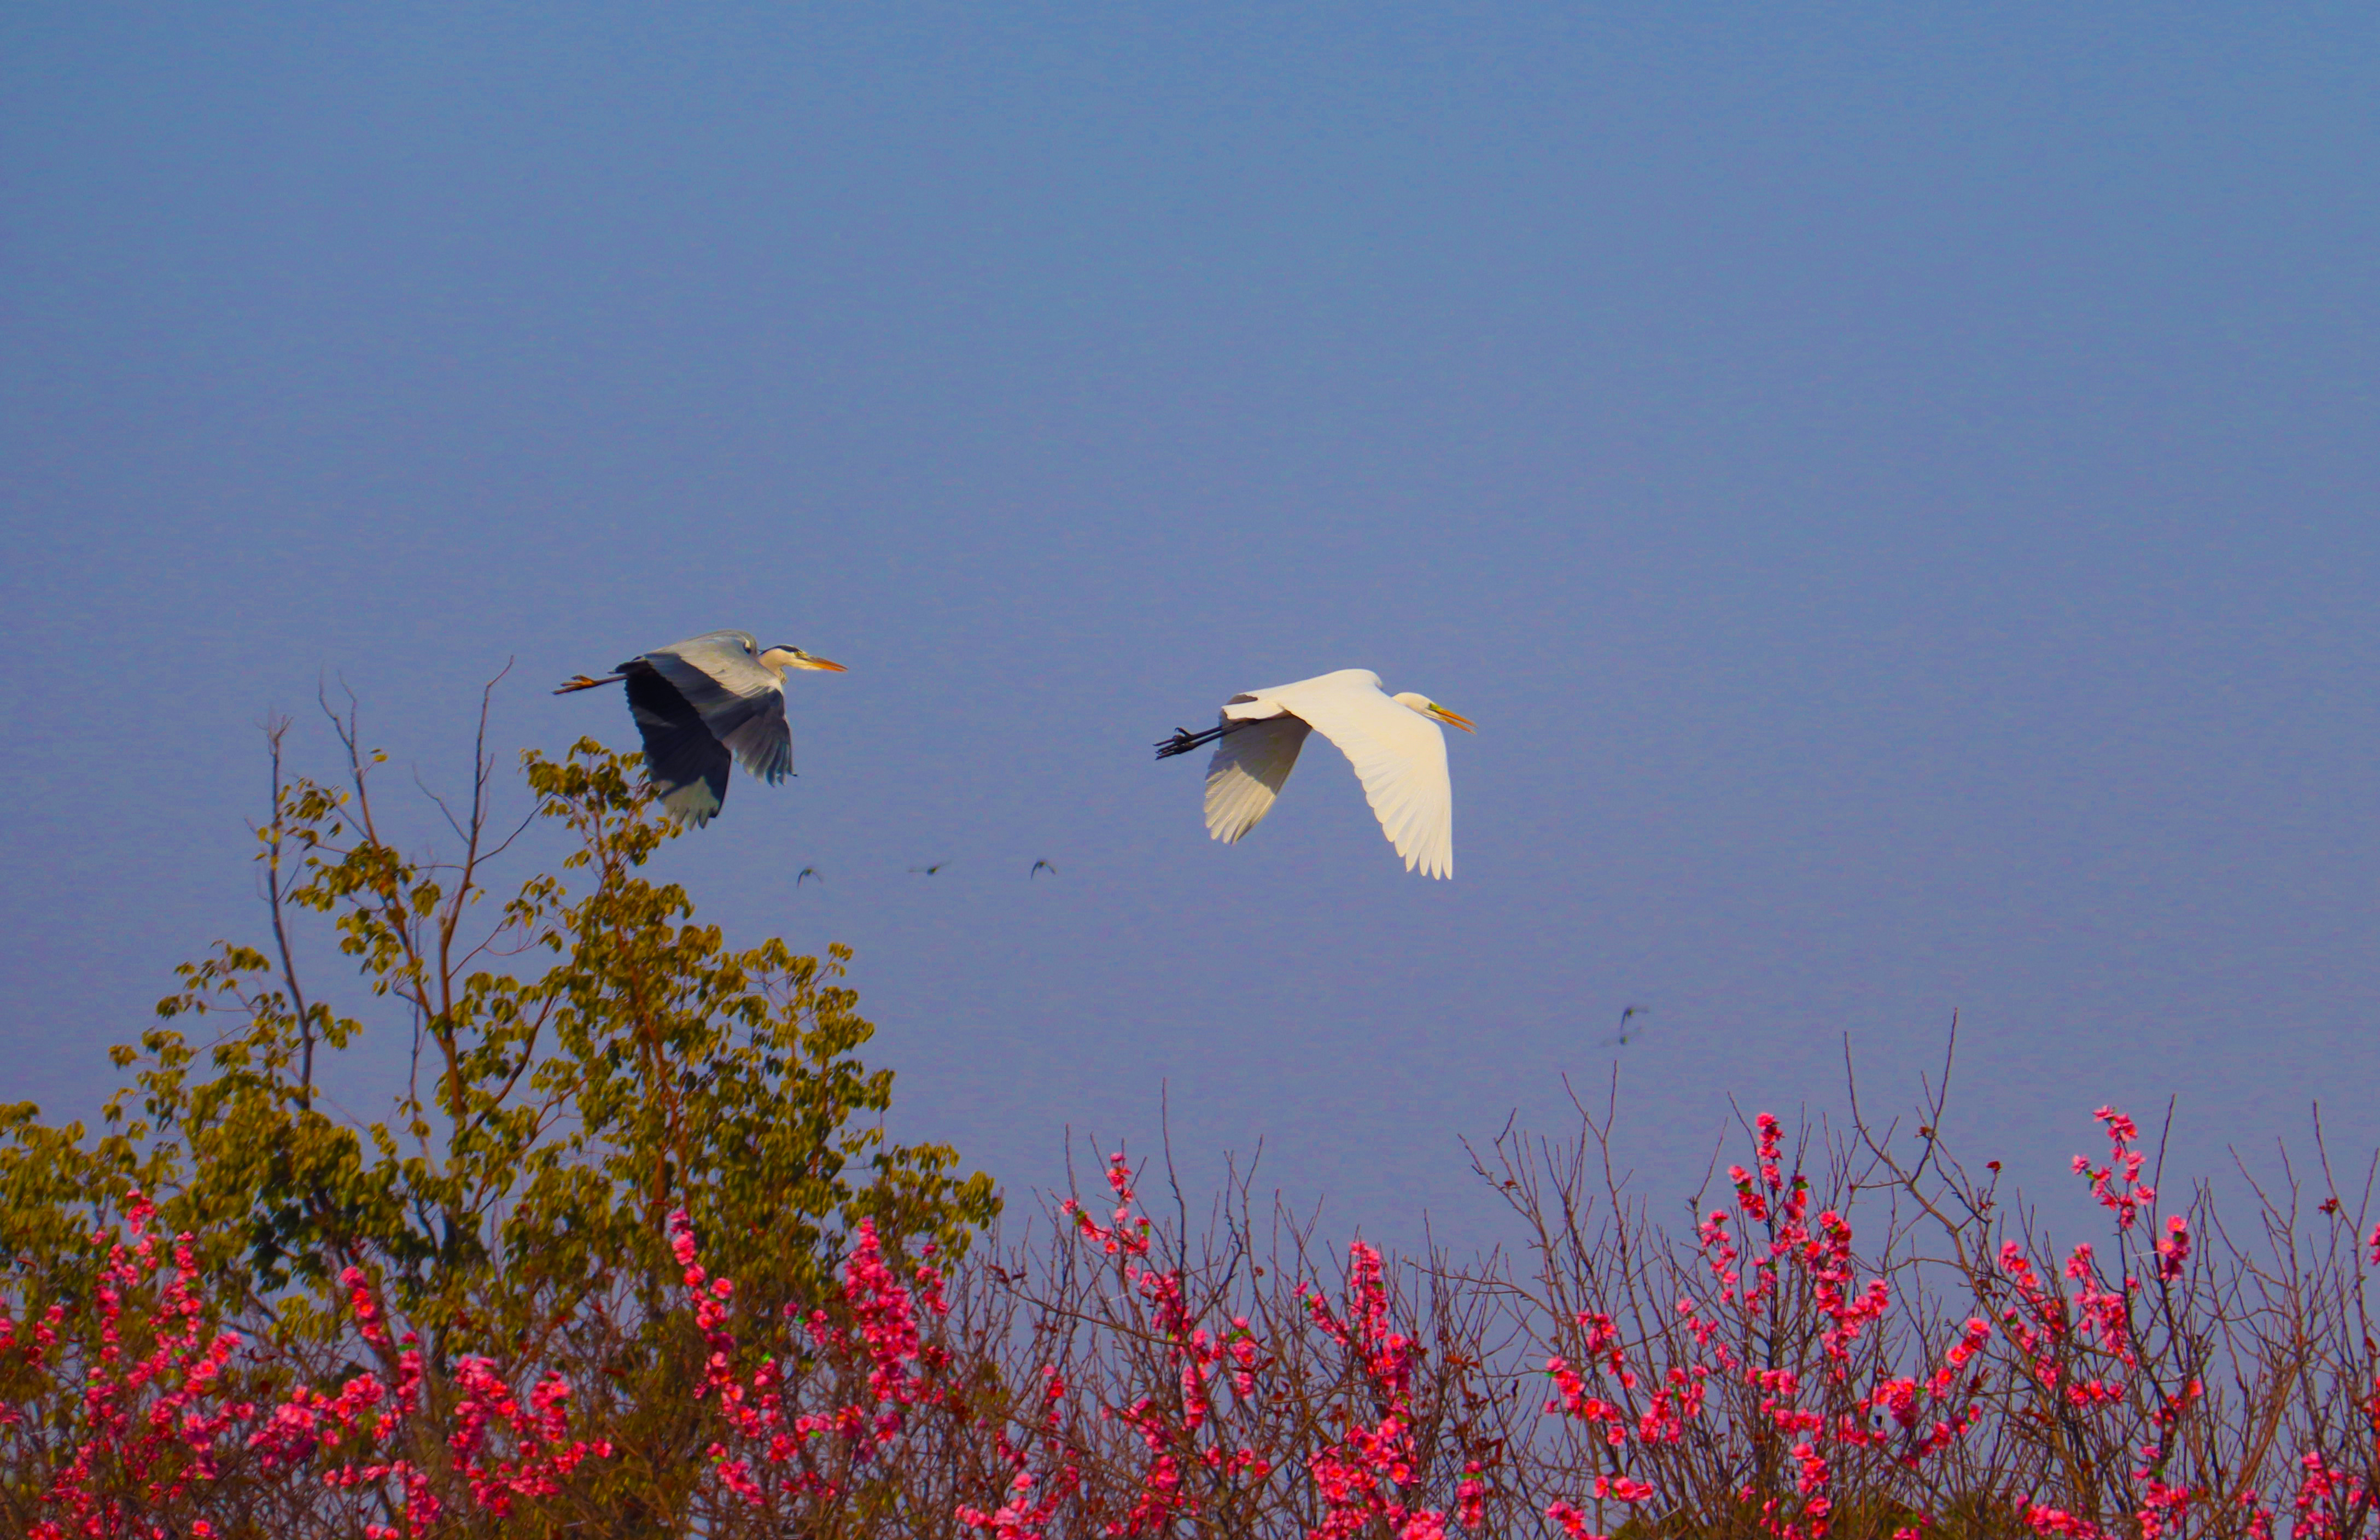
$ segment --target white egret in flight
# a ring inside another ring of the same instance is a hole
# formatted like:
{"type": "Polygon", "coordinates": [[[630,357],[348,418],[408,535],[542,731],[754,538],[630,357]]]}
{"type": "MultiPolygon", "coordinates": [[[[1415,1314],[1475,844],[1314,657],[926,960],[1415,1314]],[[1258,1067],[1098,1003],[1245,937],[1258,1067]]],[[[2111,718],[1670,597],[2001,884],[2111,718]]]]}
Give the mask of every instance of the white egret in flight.
{"type": "Polygon", "coordinates": [[[762,650],[749,633],[723,630],[707,633],[632,657],[604,678],[574,677],[553,692],[558,695],[625,681],[630,709],[642,736],[649,782],[672,817],[703,826],[722,808],[733,762],[773,785],[792,772],[792,745],[784,709],[783,675],[790,669],[846,672],[842,665],[783,644],[762,650]]]}
{"type": "Polygon", "coordinates": [[[1206,780],[1205,812],[1211,838],[1236,843],[1267,816],[1310,731],[1318,731],[1348,757],[1387,837],[1411,869],[1435,879],[1451,876],[1451,794],[1441,721],[1473,732],[1471,721],[1415,693],[1385,695],[1378,675],[1366,670],[1342,670],[1289,685],[1232,696],[1223,708],[1217,727],[1194,734],[1184,728],[1156,746],[1159,758],[1180,755],[1208,742],[1216,743],[1206,780]]]}

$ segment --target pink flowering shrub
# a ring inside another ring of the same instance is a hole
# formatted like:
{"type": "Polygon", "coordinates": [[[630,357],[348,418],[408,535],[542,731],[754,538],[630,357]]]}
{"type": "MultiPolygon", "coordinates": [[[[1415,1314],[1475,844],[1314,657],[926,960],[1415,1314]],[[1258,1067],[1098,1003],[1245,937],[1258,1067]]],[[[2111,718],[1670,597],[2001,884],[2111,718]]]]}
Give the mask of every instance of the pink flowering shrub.
{"type": "Polygon", "coordinates": [[[1989,1323],[1928,1307],[1909,1267],[1857,1247],[1840,1165],[1812,1171],[1776,1118],[1763,1113],[1755,1122],[1750,1164],[1730,1167],[1727,1201],[1699,1204],[1691,1236],[1661,1236],[1621,1191],[1596,1195],[1585,1185],[1590,1142],[1531,1164],[1510,1144],[1493,1178],[1531,1228],[1537,1265],[1517,1323],[1541,1353],[1542,1412],[1553,1427],[1537,1432],[1539,1510],[1567,1536],[1607,1535],[1627,1523],[1689,1518],[1702,1529],[1818,1540],[1837,1532],[1845,1502],[1917,1513],[1940,1510],[1934,1469],[1983,1422],[1989,1323]]]}
{"type": "Polygon", "coordinates": [[[1623,1188],[1594,1184],[1603,1128],[1558,1154],[1508,1140],[1481,1169],[1530,1228],[1536,1266],[1512,1286],[1510,1323],[1541,1357],[1545,1427],[1516,1433],[1515,1476],[1552,1532],[1572,1536],[1666,1533],[1812,1539],[1845,1534],[2027,1534],[2090,1539],[2379,1534],[2380,1382],[2363,1288],[2380,1261],[2380,1240],[2334,1190],[2309,1214],[2261,1192],[2257,1244],[2228,1244],[2217,1266],[2206,1238],[2222,1235],[2203,1192],[2175,1209],[2148,1183],[2136,1124],[2112,1108],[2097,1112],[2107,1153],[2071,1164],[2108,1222],[2104,1239],[2059,1246],[2011,1221],[1998,1191],[1999,1160],[1971,1173],[1939,1140],[1937,1103],[1912,1146],[1859,1124],[1850,1142],[1796,1140],[1766,1113],[1748,1128],[1747,1163],[1729,1167],[1726,1200],[1699,1203],[1692,1236],[1661,1231],[1623,1188]],[[1864,1206],[1881,1228],[1854,1227],[1853,1202],[1863,1192],[1892,1198],[1864,1206]]]}
{"type": "Polygon", "coordinates": [[[204,1297],[188,1234],[163,1247],[151,1228],[156,1209],[137,1189],[127,1195],[120,1225],[95,1231],[89,1242],[101,1259],[86,1299],[54,1301],[20,1317],[0,1304],[0,1453],[6,1456],[0,1514],[32,1540],[84,1536],[227,1536],[314,1529],[379,1539],[437,1533],[449,1501],[501,1520],[523,1498],[548,1496],[580,1461],[610,1454],[608,1444],[570,1437],[567,1381],[549,1371],[523,1405],[488,1360],[466,1356],[456,1366],[443,1438],[447,1459],[421,1461],[425,1390],[422,1353],[410,1334],[393,1339],[360,1268],[344,1275],[358,1337],[395,1368],[387,1377],[365,1369],[328,1391],[292,1376],[287,1360],[220,1326],[221,1304],[204,1297]]]}
{"type": "Polygon", "coordinates": [[[1100,1215],[1076,1198],[1062,1203],[1051,1255],[1027,1283],[1041,1351],[1060,1355],[1050,1370],[1075,1388],[1076,1455],[1068,1482],[1082,1489],[1082,1527],[1062,1532],[1123,1536],[1202,1533],[1430,1538],[1455,1523],[1481,1523],[1482,1473],[1499,1453],[1484,1402],[1464,1401],[1482,1367],[1468,1331],[1483,1301],[1441,1300],[1429,1311],[1400,1293],[1378,1250],[1354,1241],[1337,1267],[1327,1267],[1294,1230],[1262,1249],[1243,1191],[1194,1258],[1191,1237],[1168,1231],[1141,1210],[1131,1167],[1119,1152],[1104,1171],[1112,1204],[1100,1215]]]}
{"type": "Polygon", "coordinates": [[[535,1346],[450,1328],[433,1352],[358,1265],[338,1275],[344,1356],[305,1361],[208,1291],[187,1237],[164,1240],[137,1191],[39,1299],[18,1281],[0,1295],[0,1524],[32,1537],[676,1534],[1026,1540],[1210,1534],[1305,1540],[1443,1540],[1461,1535],[1869,1537],[2042,1535],[2089,1540],[2380,1534],[2380,1377],[2363,1291],[2380,1260],[2374,1219],[2325,1187],[2310,1213],[2266,1196],[2252,1250],[2218,1224],[2203,1192],[2181,1208],[2150,1184],[2136,1127],[2112,1108],[2098,1114],[2105,1151],[2075,1167],[2107,1233],[2058,1245],[2009,1219],[1992,1167],[1972,1176],[1935,1134],[1938,1106],[1912,1145],[1877,1133],[1830,1143],[1757,1117],[1724,1187],[1671,1232],[1602,1171],[1597,1124],[1568,1147],[1508,1139],[1480,1167],[1525,1227],[1525,1264],[1399,1262],[1359,1240],[1333,1256],[1280,1216],[1264,1233],[1239,1187],[1200,1237],[1151,1217],[1123,1154],[1106,1162],[1101,1201],[1062,1200],[1038,1240],[954,1264],[923,1240],[913,1256],[861,1219],[815,1302],[770,1300],[711,1267],[697,1223],[681,1211],[665,1227],[673,1285],[647,1305],[594,1299],[535,1346]],[[636,1343],[676,1367],[656,1401],[626,1397],[612,1366],[636,1343]],[[629,1451],[679,1449],[685,1478],[665,1487],[629,1451]]]}
{"type": "Polygon", "coordinates": [[[709,1352],[698,1399],[711,1406],[716,1437],[705,1449],[715,1482],[697,1515],[706,1534],[936,1534],[1004,1537],[1168,1535],[1184,1533],[1439,1536],[1456,1510],[1481,1527],[1480,1461],[1449,1458],[1468,1448],[1465,1422],[1438,1380],[1415,1372],[1426,1352],[1388,1285],[1379,1252],[1356,1243],[1336,1288],[1254,1261],[1244,1225],[1195,1268],[1140,1208],[1129,1163],[1118,1154],[1105,1170],[1112,1203],[1099,1215],[1070,1198],[1044,1255],[972,1268],[959,1294],[931,1260],[896,1270],[864,1224],[845,1261],[836,1306],[738,1325],[735,1282],[707,1272],[690,1225],[673,1225],[687,1299],[709,1352]]]}
{"type": "Polygon", "coordinates": [[[196,1513],[243,1461],[237,1433],[256,1415],[237,1361],[242,1339],[218,1326],[218,1313],[196,1288],[188,1235],[162,1244],[151,1228],[155,1210],[137,1189],[128,1195],[121,1226],[89,1235],[94,1266],[85,1300],[18,1301],[21,1315],[0,1301],[0,1456],[8,1476],[0,1489],[0,1510],[16,1533],[44,1540],[69,1535],[143,1533],[140,1522],[196,1513]]]}

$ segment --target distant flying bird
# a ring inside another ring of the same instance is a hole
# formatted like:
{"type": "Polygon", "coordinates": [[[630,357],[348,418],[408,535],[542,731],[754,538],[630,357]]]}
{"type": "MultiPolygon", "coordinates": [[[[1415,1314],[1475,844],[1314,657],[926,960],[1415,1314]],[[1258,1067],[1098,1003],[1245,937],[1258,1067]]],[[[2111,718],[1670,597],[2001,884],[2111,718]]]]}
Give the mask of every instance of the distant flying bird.
{"type": "Polygon", "coordinates": [[[749,634],[722,629],[641,653],[602,678],[576,676],[552,693],[560,695],[625,680],[629,706],[642,736],[649,781],[671,817],[703,826],[722,808],[733,761],[773,785],[792,772],[792,746],[784,710],[783,674],[791,669],[844,672],[844,666],[782,644],[762,651],[749,634]]]}
{"type": "Polygon", "coordinates": [[[931,876],[937,874],[948,862],[944,861],[920,867],[913,867],[907,869],[912,873],[931,876]]]}
{"type": "Polygon", "coordinates": [[[1640,1037],[1643,1029],[1639,1029],[1633,1035],[1630,1030],[1630,1022],[1635,1015],[1649,1014],[1651,1007],[1631,1004],[1624,1008],[1620,1020],[1618,1032],[1615,1037],[1605,1039],[1600,1046],[1627,1046],[1636,1035],[1640,1037]]]}
{"type": "Polygon", "coordinates": [[[806,867],[797,874],[796,882],[797,889],[805,880],[816,878],[823,883],[823,876],[813,867],[806,867]]]}
{"type": "Polygon", "coordinates": [[[1037,878],[1039,872],[1046,869],[1053,875],[1058,875],[1058,867],[1045,860],[1037,860],[1028,871],[1028,880],[1037,878]]]}
{"type": "Polygon", "coordinates": [[[1451,875],[1451,794],[1441,721],[1473,732],[1471,721],[1415,693],[1385,696],[1378,676],[1367,670],[1343,670],[1292,684],[1232,696],[1223,708],[1217,727],[1195,734],[1184,728],[1156,746],[1158,758],[1177,756],[1214,741],[1204,793],[1207,824],[1212,839],[1235,843],[1265,818],[1289,775],[1309,731],[1318,731],[1347,756],[1388,838],[1410,869],[1436,879],[1451,875]]]}

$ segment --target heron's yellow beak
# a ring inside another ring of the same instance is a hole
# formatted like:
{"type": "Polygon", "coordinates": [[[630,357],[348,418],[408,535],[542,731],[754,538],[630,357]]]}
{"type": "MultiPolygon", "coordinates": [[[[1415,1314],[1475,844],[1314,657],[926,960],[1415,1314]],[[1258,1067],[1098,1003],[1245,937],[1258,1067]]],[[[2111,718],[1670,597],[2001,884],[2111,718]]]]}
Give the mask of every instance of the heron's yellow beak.
{"type": "Polygon", "coordinates": [[[790,647],[776,647],[760,654],[759,661],[765,665],[779,669],[795,669],[841,673],[846,671],[844,665],[810,655],[798,649],[790,647]]]}
{"type": "Polygon", "coordinates": [[[1456,712],[1432,702],[1427,709],[1429,715],[1468,733],[1475,733],[1475,728],[1470,721],[1456,712]]]}

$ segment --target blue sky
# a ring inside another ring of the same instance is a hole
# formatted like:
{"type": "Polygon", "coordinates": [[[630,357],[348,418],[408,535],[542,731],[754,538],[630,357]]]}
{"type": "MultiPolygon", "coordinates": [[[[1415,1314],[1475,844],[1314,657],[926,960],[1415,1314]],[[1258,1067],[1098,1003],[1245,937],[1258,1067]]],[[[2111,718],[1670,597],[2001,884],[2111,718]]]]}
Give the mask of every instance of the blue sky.
{"type": "Polygon", "coordinates": [[[1488,1235],[1456,1138],[1563,1116],[1560,1077],[1624,1076],[1629,1151],[1663,1201],[1690,1185],[1730,1106],[1839,1111],[1846,1034],[1878,1099],[1907,1091],[1959,1009],[1966,1089],[1950,1132],[2051,1188],[2100,1101],[2177,1115],[2191,1168],[2301,1130],[2313,1097],[2347,1145],[2380,1139],[2380,823],[2374,819],[2380,501],[2380,20],[2368,6],[13,6],[0,30],[0,500],[10,540],[0,967],[11,988],[0,1094],[84,1111],[182,958],[262,924],[244,862],[264,775],[254,722],[342,677],[406,773],[456,781],[479,682],[515,660],[496,716],[503,748],[629,734],[618,703],[542,688],[688,632],[735,624],[851,665],[795,685],[796,782],[734,787],[725,820],[666,861],[737,937],[850,942],[904,1135],[945,1137],[1015,1187],[1051,1181],[1067,1127],[1150,1142],[1162,1094],[1191,1170],[1263,1143],[1273,1176],[1378,1232],[1488,1235]],[[1454,744],[1457,879],[1403,874],[1336,758],[1314,756],[1245,845],[1203,839],[1195,764],[1148,762],[1148,743],[1237,690],[1356,665],[1451,705],[1482,728],[1454,744]],[[1625,1051],[1601,1045],[1628,1003],[1653,1012],[1625,1051]]]}

